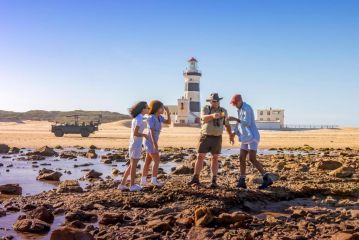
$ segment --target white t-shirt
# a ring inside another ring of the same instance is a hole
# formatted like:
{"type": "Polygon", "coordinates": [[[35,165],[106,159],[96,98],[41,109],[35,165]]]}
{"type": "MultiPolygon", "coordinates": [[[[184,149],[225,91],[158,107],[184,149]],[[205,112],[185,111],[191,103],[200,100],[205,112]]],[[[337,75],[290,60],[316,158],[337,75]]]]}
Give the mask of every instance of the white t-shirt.
{"type": "Polygon", "coordinates": [[[138,114],[132,121],[131,131],[130,142],[130,148],[137,147],[141,147],[142,145],[142,143],[143,137],[140,137],[134,136],[134,132],[136,127],[138,126],[139,128],[139,133],[143,133],[144,129],[145,129],[145,125],[143,121],[143,116],[142,114],[138,114]]]}

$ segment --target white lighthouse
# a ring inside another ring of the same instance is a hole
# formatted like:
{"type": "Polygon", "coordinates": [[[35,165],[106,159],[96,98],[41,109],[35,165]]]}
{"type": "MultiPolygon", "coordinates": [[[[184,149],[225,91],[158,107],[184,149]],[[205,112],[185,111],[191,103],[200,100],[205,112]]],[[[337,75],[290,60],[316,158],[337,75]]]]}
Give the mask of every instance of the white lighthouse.
{"type": "Polygon", "coordinates": [[[188,60],[188,66],[184,72],[183,74],[184,78],[185,86],[184,98],[189,100],[189,111],[197,117],[200,117],[200,79],[202,75],[197,66],[198,61],[193,57],[192,58],[188,60]]]}
{"type": "Polygon", "coordinates": [[[173,114],[172,116],[175,124],[184,125],[196,125],[200,123],[200,114],[201,110],[200,101],[200,79],[202,75],[197,66],[198,61],[193,57],[188,60],[188,65],[183,73],[184,81],[185,85],[184,90],[184,95],[177,100],[177,106],[169,106],[170,110],[173,114]]]}

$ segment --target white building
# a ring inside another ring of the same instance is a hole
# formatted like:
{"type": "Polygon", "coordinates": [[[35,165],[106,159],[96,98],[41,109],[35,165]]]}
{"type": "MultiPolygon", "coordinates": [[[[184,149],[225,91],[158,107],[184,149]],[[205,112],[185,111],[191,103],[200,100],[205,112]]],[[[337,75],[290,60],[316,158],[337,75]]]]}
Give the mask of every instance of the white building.
{"type": "Polygon", "coordinates": [[[200,124],[200,113],[201,109],[200,102],[200,79],[202,75],[197,66],[198,61],[193,57],[188,60],[188,65],[185,71],[183,72],[185,87],[183,96],[177,100],[177,105],[168,106],[172,114],[172,122],[176,125],[196,125],[200,124]]]}
{"type": "Polygon", "coordinates": [[[257,112],[257,117],[256,124],[259,129],[279,129],[284,128],[284,110],[282,109],[275,109],[269,108],[271,109],[258,109],[257,112]]]}

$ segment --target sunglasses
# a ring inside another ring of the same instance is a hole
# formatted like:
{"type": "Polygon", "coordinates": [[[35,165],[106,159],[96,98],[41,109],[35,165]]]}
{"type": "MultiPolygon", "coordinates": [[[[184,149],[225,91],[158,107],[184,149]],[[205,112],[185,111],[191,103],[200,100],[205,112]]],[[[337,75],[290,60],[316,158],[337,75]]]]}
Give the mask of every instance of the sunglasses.
{"type": "Polygon", "coordinates": [[[211,103],[218,103],[218,101],[214,100],[212,100],[211,103]]]}

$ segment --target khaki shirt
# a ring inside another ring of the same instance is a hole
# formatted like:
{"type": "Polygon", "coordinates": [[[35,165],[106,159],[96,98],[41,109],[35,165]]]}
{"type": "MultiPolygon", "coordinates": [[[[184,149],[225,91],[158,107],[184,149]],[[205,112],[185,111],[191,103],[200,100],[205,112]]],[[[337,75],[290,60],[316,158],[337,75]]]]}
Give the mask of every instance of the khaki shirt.
{"type": "Polygon", "coordinates": [[[220,107],[216,109],[211,108],[211,107],[207,105],[202,108],[201,117],[201,134],[204,135],[216,136],[220,136],[223,134],[224,126],[225,125],[229,126],[228,115],[227,110],[222,107],[220,107]],[[207,123],[204,122],[202,116],[211,114],[216,113],[220,113],[223,112],[225,116],[224,118],[216,119],[211,120],[207,123]]]}

